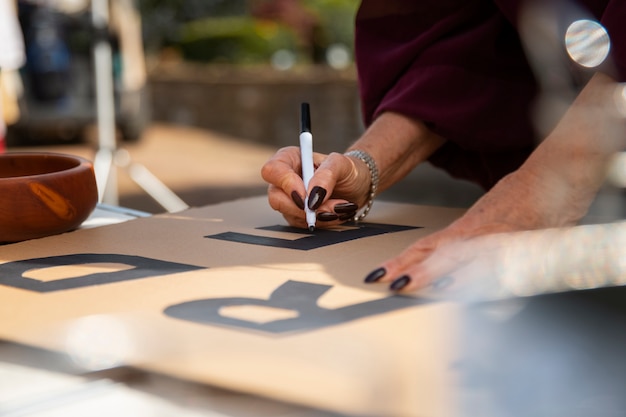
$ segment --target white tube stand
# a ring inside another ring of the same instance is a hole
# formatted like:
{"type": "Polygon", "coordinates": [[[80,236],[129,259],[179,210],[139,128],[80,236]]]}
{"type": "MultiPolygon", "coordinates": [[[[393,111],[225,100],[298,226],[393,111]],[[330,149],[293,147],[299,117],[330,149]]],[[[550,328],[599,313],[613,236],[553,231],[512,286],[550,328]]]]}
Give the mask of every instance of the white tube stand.
{"type": "Polygon", "coordinates": [[[177,212],[190,207],[174,193],[145,167],[139,164],[130,162],[130,156],[127,151],[118,149],[116,137],[116,131],[113,78],[112,73],[112,53],[110,43],[100,37],[108,29],[109,15],[109,7],[108,0],[92,0],[92,23],[98,34],[98,38],[94,44],[93,53],[95,73],[98,149],[95,156],[94,167],[99,195],[99,202],[115,206],[119,204],[117,184],[117,167],[123,167],[128,169],[130,177],[148,194],[169,212],[177,212]]]}

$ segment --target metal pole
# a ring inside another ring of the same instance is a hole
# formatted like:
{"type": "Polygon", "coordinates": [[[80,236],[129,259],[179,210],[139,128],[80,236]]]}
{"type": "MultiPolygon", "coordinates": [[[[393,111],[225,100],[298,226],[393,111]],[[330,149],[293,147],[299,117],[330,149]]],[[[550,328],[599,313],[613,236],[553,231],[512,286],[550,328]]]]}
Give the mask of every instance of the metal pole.
{"type": "Polygon", "coordinates": [[[107,38],[109,17],[108,0],[92,0],[92,21],[96,34],[93,52],[94,58],[97,119],[98,147],[94,163],[97,183],[99,192],[99,201],[107,204],[118,205],[117,175],[113,166],[114,162],[114,154],[116,150],[116,130],[112,68],[112,55],[111,46],[107,38]]]}
{"type": "Polygon", "coordinates": [[[98,150],[95,157],[94,166],[99,193],[99,202],[115,206],[119,205],[119,200],[117,184],[117,168],[120,164],[127,169],[131,178],[145,191],[170,213],[190,208],[187,204],[179,198],[164,184],[146,168],[136,163],[131,163],[129,154],[125,151],[117,148],[116,132],[114,83],[112,71],[112,51],[109,39],[109,5],[108,0],[92,0],[92,21],[96,35],[93,52],[94,58],[96,94],[98,145],[98,150]]]}

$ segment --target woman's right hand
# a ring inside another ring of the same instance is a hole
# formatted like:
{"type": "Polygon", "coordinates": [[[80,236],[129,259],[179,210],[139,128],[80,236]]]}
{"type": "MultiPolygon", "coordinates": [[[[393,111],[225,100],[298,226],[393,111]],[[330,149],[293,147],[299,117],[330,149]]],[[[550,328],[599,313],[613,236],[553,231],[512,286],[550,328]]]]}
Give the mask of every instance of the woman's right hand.
{"type": "Polygon", "coordinates": [[[317,213],[317,227],[328,227],[337,225],[354,218],[358,208],[363,206],[367,202],[371,181],[369,169],[366,164],[357,158],[351,157],[338,153],[322,154],[317,152],[313,155],[315,170],[314,175],[309,183],[309,189],[305,190],[301,174],[301,160],[299,147],[289,146],[278,150],[263,166],[261,172],[263,179],[269,183],[268,196],[270,206],[281,213],[290,225],[307,229],[304,208],[306,204],[317,213]]]}
{"type": "MultiPolygon", "coordinates": [[[[353,218],[359,208],[364,207],[369,199],[372,179],[368,165],[358,157],[337,153],[323,154],[313,153],[315,172],[306,191],[301,176],[301,165],[300,148],[293,146],[280,149],[262,168],[262,177],[270,184],[268,194],[270,206],[281,213],[291,226],[307,228],[304,209],[308,195],[309,206],[317,213],[317,227],[328,227],[337,225],[353,218]]],[[[378,192],[383,191],[401,179],[417,165],[425,160],[444,143],[445,139],[431,132],[422,122],[403,115],[391,112],[385,112],[378,116],[363,134],[349,149],[367,152],[374,159],[379,175],[378,192]]]]}

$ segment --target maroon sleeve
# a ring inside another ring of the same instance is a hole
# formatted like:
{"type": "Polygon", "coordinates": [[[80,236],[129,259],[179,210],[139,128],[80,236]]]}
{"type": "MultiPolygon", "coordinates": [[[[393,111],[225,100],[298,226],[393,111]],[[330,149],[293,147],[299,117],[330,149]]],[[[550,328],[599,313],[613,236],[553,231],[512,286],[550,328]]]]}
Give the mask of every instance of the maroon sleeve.
{"type": "Polygon", "coordinates": [[[514,28],[490,0],[424,0],[420,1],[394,0],[363,0],[356,18],[356,41],[355,46],[364,120],[368,126],[378,114],[387,111],[394,111],[423,121],[435,132],[449,140],[430,160],[434,165],[444,168],[453,176],[471,180],[489,188],[502,176],[518,167],[531,151],[535,136],[529,117],[529,105],[536,92],[536,85],[514,28]]]}
{"type": "MultiPolygon", "coordinates": [[[[519,167],[533,149],[538,140],[531,118],[532,104],[538,92],[538,88],[517,32],[516,25],[521,0],[363,0],[356,17],[355,47],[364,121],[367,126],[382,112],[393,111],[421,120],[435,132],[449,141],[429,159],[433,165],[443,168],[454,177],[471,180],[488,189],[503,176],[519,167]]],[[[624,32],[624,0],[602,1],[586,0],[595,14],[600,14],[611,35],[612,26],[616,32],[624,32]],[[606,2],[613,3],[605,10],[606,2]]],[[[619,45],[613,49],[617,65],[623,69],[624,49],[619,45]]]]}
{"type": "Polygon", "coordinates": [[[626,2],[622,0],[610,0],[599,17],[600,21],[607,30],[611,41],[611,57],[612,63],[615,67],[616,71],[616,76],[620,82],[626,82],[626,2]]]}

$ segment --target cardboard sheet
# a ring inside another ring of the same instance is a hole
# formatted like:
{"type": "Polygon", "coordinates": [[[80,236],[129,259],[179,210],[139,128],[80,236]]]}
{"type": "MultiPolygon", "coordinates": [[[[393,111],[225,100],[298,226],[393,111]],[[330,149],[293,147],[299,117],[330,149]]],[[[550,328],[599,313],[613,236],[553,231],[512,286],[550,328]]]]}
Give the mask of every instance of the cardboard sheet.
{"type": "Polygon", "coordinates": [[[455,209],[377,202],[365,224],[310,232],[289,228],[279,214],[271,210],[264,196],[125,222],[0,247],[0,338],[65,353],[88,370],[129,365],[176,377],[347,414],[381,416],[446,416],[454,413],[457,306],[432,299],[391,295],[384,286],[362,284],[365,274],[418,238],[446,226],[463,212],[455,209]]]}

